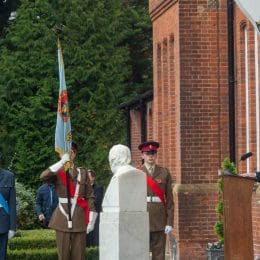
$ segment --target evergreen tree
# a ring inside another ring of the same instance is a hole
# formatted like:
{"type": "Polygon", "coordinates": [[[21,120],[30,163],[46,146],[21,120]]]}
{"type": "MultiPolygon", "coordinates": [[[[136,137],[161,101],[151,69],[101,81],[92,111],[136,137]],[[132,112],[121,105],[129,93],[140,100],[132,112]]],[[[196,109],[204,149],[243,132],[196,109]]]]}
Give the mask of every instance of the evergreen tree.
{"type": "Polygon", "coordinates": [[[2,150],[8,161],[15,155],[13,170],[16,172],[18,181],[25,183],[30,186],[39,183],[39,173],[46,167],[46,163],[52,155],[50,145],[53,141],[53,136],[49,131],[54,127],[55,109],[54,101],[53,97],[55,94],[53,87],[58,85],[56,69],[56,59],[55,55],[56,47],[56,36],[52,29],[52,25],[54,18],[51,6],[45,1],[34,2],[22,0],[20,8],[17,9],[17,19],[10,21],[5,34],[5,38],[0,41],[0,71],[2,72],[0,76],[0,103],[1,109],[0,116],[4,123],[0,134],[2,150]]]}
{"type": "Polygon", "coordinates": [[[108,1],[88,1],[84,4],[79,4],[83,1],[63,1],[64,10],[60,21],[62,29],[61,35],[63,44],[63,50],[67,84],[68,88],[73,133],[74,139],[79,145],[79,149],[78,164],[88,168],[96,169],[98,181],[105,185],[108,182],[110,169],[108,163],[108,153],[111,146],[116,143],[123,142],[125,134],[122,113],[118,108],[124,94],[124,82],[125,78],[128,73],[128,67],[126,63],[128,56],[128,52],[126,48],[118,45],[121,35],[123,14],[120,0],[108,1]]]}
{"type": "Polygon", "coordinates": [[[96,0],[59,0],[53,1],[37,0],[33,1],[21,0],[17,12],[16,20],[9,21],[0,42],[0,149],[5,156],[6,168],[15,155],[12,169],[16,172],[17,180],[28,186],[35,187],[39,185],[39,173],[58,159],[54,151],[54,136],[56,120],[57,102],[59,86],[58,77],[57,48],[57,27],[61,41],[68,92],[74,141],[78,144],[79,152],[77,165],[95,169],[98,176],[98,181],[105,185],[110,178],[108,160],[108,152],[112,145],[118,143],[124,143],[126,133],[123,115],[119,109],[119,104],[151,87],[151,28],[146,1],[96,0]]]}
{"type": "MultiPolygon", "coordinates": [[[[11,13],[15,11],[17,7],[19,0],[0,0],[0,38],[2,35],[2,31],[7,22],[10,18],[11,13]]],[[[11,20],[13,18],[12,16],[11,20]]]]}
{"type": "Polygon", "coordinates": [[[129,50],[129,55],[128,64],[130,68],[130,73],[126,79],[127,83],[125,92],[130,94],[126,95],[124,101],[130,101],[128,100],[135,97],[138,95],[142,94],[148,90],[152,89],[152,28],[149,14],[148,9],[148,0],[124,0],[124,24],[125,28],[124,33],[125,33],[121,43],[123,46],[127,46],[129,50]]]}

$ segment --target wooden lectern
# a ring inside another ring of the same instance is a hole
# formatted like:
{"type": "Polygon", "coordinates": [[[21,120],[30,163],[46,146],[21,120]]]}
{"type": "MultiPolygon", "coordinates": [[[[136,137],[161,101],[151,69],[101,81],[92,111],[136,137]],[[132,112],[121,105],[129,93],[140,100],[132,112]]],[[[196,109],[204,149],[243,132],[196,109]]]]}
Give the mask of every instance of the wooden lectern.
{"type": "Polygon", "coordinates": [[[254,186],[255,178],[247,177],[243,177],[236,175],[222,175],[223,181],[223,196],[224,224],[224,260],[254,260],[253,247],[252,220],[252,211],[251,206],[253,186],[254,186]]]}

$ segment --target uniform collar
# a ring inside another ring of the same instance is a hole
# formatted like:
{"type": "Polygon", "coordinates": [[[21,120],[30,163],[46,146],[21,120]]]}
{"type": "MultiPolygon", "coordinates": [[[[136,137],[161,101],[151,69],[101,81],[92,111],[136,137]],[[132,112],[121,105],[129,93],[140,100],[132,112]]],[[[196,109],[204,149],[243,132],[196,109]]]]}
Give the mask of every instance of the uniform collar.
{"type": "Polygon", "coordinates": [[[151,164],[144,163],[145,166],[148,171],[149,171],[149,170],[152,166],[153,171],[155,168],[155,164],[153,165],[149,165],[151,164]]]}

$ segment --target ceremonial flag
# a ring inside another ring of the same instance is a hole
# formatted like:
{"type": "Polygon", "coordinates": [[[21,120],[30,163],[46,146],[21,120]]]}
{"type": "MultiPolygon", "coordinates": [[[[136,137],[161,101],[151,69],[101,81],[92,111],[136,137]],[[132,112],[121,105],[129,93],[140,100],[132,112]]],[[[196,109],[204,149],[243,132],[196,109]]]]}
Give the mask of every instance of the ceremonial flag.
{"type": "Polygon", "coordinates": [[[71,128],[71,123],[69,110],[68,97],[66,85],[65,78],[64,64],[62,55],[60,42],[58,38],[58,54],[59,76],[59,96],[58,100],[57,119],[55,134],[55,151],[61,155],[65,153],[69,153],[71,150],[72,137],[71,128]]]}

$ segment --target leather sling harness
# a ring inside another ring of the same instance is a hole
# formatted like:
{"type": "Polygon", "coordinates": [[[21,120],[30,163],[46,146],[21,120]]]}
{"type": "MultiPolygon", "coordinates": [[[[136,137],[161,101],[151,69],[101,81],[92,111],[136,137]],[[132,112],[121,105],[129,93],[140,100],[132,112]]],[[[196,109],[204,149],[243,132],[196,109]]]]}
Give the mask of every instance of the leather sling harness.
{"type": "MultiPolygon", "coordinates": [[[[88,224],[89,222],[89,213],[90,211],[87,203],[84,197],[80,195],[78,195],[78,192],[80,179],[81,174],[79,169],[77,169],[78,171],[78,177],[79,179],[77,179],[77,185],[76,189],[70,178],[69,180],[70,195],[72,199],[73,197],[72,204],[72,209],[75,208],[75,203],[82,208],[85,212],[85,223],[88,224]]],[[[65,187],[67,186],[67,183],[66,174],[63,169],[59,169],[57,172],[62,182],[65,187]]],[[[63,214],[65,213],[68,220],[67,214],[64,210],[63,208],[60,207],[60,208],[63,214]],[[62,210],[63,209],[63,212],[62,210]]]]}
{"type": "MultiPolygon", "coordinates": [[[[160,199],[164,206],[166,205],[165,196],[164,192],[163,191],[159,186],[155,180],[153,180],[151,176],[146,174],[147,185],[160,199]]],[[[142,170],[142,166],[137,166],[136,168],[140,170],[142,170]]]]}
{"type": "Polygon", "coordinates": [[[155,180],[153,180],[151,176],[147,175],[146,176],[147,182],[147,186],[159,197],[164,206],[166,205],[164,192],[162,190],[159,186],[155,180]]]}

